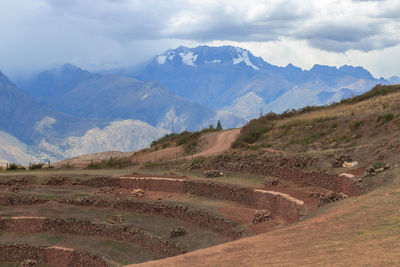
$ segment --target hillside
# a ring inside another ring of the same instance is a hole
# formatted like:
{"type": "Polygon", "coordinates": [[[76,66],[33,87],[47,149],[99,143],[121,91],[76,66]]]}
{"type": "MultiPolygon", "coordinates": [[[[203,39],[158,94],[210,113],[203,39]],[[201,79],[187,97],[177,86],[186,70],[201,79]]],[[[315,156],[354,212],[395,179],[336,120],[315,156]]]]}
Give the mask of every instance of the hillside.
{"type": "MultiPolygon", "coordinates": [[[[176,168],[211,168],[226,172],[247,175],[261,174],[268,175],[268,168],[279,168],[300,169],[308,173],[317,171],[335,174],[345,173],[364,189],[362,195],[354,197],[329,205],[303,218],[301,222],[272,231],[267,233],[166,259],[132,266],[208,266],[252,265],[292,266],[327,265],[337,266],[348,265],[399,265],[398,236],[400,232],[397,213],[398,192],[400,192],[400,173],[398,155],[400,148],[400,112],[398,104],[400,100],[400,86],[395,86],[377,86],[367,93],[328,107],[311,107],[278,115],[270,114],[252,121],[243,128],[234,148],[224,155],[195,161],[191,166],[185,165],[176,168]],[[339,157],[345,155],[358,164],[345,167],[332,165],[339,157]],[[386,164],[389,168],[371,172],[370,167],[377,169],[386,164]],[[370,256],[378,253],[379,257],[370,256]],[[246,163],[250,165],[248,169],[246,163]]],[[[162,169],[170,169],[165,165],[157,165],[162,169]]]]}

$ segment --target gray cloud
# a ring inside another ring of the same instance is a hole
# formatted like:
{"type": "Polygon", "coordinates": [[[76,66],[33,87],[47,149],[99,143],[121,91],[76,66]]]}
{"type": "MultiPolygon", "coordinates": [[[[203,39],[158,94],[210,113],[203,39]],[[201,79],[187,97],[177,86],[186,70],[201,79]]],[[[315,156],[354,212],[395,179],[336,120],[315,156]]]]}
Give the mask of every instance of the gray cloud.
{"type": "Polygon", "coordinates": [[[85,65],[116,64],[123,62],[134,63],[170,47],[193,42],[200,43],[216,41],[259,42],[277,41],[282,39],[305,40],[312,47],[322,50],[342,53],[351,50],[367,51],[380,50],[400,44],[400,22],[399,18],[400,6],[396,0],[376,1],[348,0],[332,1],[263,0],[243,1],[239,0],[197,1],[171,0],[100,0],[92,1],[70,0],[2,0],[0,4],[0,34],[3,38],[0,44],[0,68],[13,69],[23,69],[42,68],[51,65],[69,62],[85,65]]]}

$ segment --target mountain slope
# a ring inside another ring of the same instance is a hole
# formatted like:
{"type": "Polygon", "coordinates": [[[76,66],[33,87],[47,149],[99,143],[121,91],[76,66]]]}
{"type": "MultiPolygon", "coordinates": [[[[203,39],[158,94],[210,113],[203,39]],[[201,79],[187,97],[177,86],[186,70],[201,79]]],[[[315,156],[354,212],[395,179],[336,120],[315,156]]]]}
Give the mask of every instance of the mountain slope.
{"type": "Polygon", "coordinates": [[[95,120],[83,120],[54,110],[40,103],[24,91],[15,86],[4,74],[0,72],[0,129],[16,137],[27,144],[33,144],[44,138],[53,139],[54,137],[58,138],[62,138],[73,135],[78,135],[96,126],[106,125],[105,121],[95,120]]]}
{"type": "Polygon", "coordinates": [[[36,92],[36,87],[26,88],[36,97],[49,103],[58,110],[78,117],[99,118],[109,120],[131,119],[144,121],[154,126],[172,130],[172,123],[175,131],[192,130],[197,130],[203,125],[215,124],[218,119],[222,121],[225,128],[236,127],[243,124],[245,120],[228,113],[221,114],[210,108],[189,101],[177,95],[158,82],[143,82],[138,80],[117,75],[108,75],[92,74],[79,68],[67,64],[59,68],[39,74],[37,81],[46,76],[54,84],[64,84],[66,80],[72,80],[71,85],[51,88],[52,94],[43,96],[41,91],[36,92]]]}
{"type": "Polygon", "coordinates": [[[87,154],[107,150],[113,150],[132,151],[147,146],[154,140],[159,138],[168,132],[164,130],[155,128],[143,122],[129,120],[81,118],[56,111],[39,102],[24,91],[15,86],[5,75],[0,72],[0,161],[10,161],[23,164],[47,160],[53,161],[75,156],[81,153],[87,154]]]}

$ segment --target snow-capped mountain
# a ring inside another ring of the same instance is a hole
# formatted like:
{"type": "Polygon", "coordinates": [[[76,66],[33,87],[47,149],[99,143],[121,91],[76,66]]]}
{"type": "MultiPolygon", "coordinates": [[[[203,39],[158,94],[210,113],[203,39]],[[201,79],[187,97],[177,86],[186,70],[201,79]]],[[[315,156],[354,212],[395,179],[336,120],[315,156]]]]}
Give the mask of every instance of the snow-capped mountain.
{"type": "Polygon", "coordinates": [[[191,48],[181,46],[176,49],[170,49],[146,63],[134,68],[119,69],[115,72],[143,80],[155,80],[161,82],[175,93],[190,100],[215,109],[223,109],[231,111],[247,119],[257,117],[261,110],[278,112],[307,105],[320,105],[338,101],[347,96],[360,94],[379,83],[385,84],[399,82],[395,77],[387,80],[374,78],[365,68],[345,65],[338,68],[333,66],[316,65],[309,70],[304,70],[289,63],[286,67],[273,66],[260,57],[256,57],[249,51],[245,49],[229,46],[216,47],[202,46],[191,48]],[[298,97],[303,95],[308,97],[298,97]]]}

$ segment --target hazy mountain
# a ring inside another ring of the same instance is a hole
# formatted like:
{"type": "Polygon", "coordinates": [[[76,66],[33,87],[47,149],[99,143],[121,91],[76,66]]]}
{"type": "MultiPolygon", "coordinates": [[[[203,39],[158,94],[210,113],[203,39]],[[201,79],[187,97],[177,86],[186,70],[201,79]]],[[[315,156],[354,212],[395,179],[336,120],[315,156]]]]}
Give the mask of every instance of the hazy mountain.
{"type": "Polygon", "coordinates": [[[261,108],[264,112],[273,111],[278,112],[307,105],[320,105],[337,101],[345,97],[362,93],[379,83],[393,83],[398,81],[395,77],[390,80],[376,79],[364,68],[345,65],[338,68],[333,66],[315,65],[309,70],[304,70],[289,63],[286,67],[280,67],[269,64],[259,57],[255,57],[250,51],[232,46],[215,47],[203,46],[188,48],[182,46],[175,49],[170,49],[161,54],[156,56],[148,62],[135,67],[116,70],[114,72],[144,80],[155,80],[164,84],[175,93],[190,100],[215,109],[223,109],[233,111],[238,115],[248,119],[259,115],[261,108]],[[348,89],[352,93],[343,93],[343,89],[348,89]]]}
{"type": "Polygon", "coordinates": [[[160,83],[152,81],[144,82],[132,78],[124,77],[119,75],[93,74],[79,68],[67,64],[59,68],[43,72],[30,83],[31,87],[25,89],[58,110],[78,117],[99,118],[110,121],[131,119],[144,121],[156,127],[161,127],[172,131],[172,123],[175,131],[190,130],[198,130],[203,124],[215,123],[220,118],[224,127],[236,127],[245,123],[244,119],[225,113],[224,116],[212,109],[190,101],[177,95],[160,83]],[[47,84],[47,89],[42,89],[39,85],[47,84]],[[52,83],[46,83],[47,78],[52,83]],[[45,94],[46,90],[52,93],[45,94]]]}
{"type": "Polygon", "coordinates": [[[147,146],[154,140],[166,134],[166,130],[155,128],[143,122],[130,120],[122,120],[81,118],[56,111],[39,102],[27,93],[14,85],[4,74],[0,72],[0,162],[15,162],[26,164],[30,162],[49,160],[53,161],[83,154],[111,150],[131,151],[147,146]]]}

